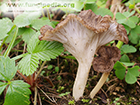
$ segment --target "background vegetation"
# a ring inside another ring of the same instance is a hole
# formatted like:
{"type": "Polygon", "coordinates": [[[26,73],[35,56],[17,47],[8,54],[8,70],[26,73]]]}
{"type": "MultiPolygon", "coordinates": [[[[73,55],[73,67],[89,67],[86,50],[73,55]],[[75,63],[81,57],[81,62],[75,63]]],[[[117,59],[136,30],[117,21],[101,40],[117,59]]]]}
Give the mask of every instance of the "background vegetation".
{"type": "MultiPolygon", "coordinates": [[[[42,8],[41,12],[34,11],[18,10],[16,11],[12,3],[18,1],[12,0],[0,0],[0,92],[1,96],[0,100],[0,104],[9,105],[27,105],[31,104],[38,105],[61,104],[59,105],[67,104],[76,105],[88,104],[95,105],[93,104],[127,105],[136,105],[140,104],[140,38],[140,0],[79,0],[69,2],[74,4],[74,8],[70,7],[66,7],[57,5],[54,9],[47,6],[38,6],[38,8],[42,8]],[[40,34],[40,28],[46,24],[55,28],[56,25],[65,18],[68,14],[72,13],[77,14],[83,10],[91,9],[95,14],[103,16],[109,15],[115,20],[119,23],[123,25],[127,31],[127,34],[129,38],[129,44],[125,45],[121,42],[114,41],[106,45],[111,46],[121,44],[121,59],[115,64],[111,74],[105,84],[93,100],[89,99],[88,95],[91,90],[96,84],[101,75],[102,74],[95,72],[92,67],[90,73],[83,100],[82,98],[79,102],[74,102],[74,99],[71,97],[73,84],[75,77],[78,64],[76,60],[69,52],[65,51],[62,44],[57,42],[39,41],[38,37],[40,34]],[[55,16],[61,16],[61,19],[54,19],[55,16]],[[6,2],[8,2],[9,7],[8,8],[6,2]]],[[[16,5],[21,2],[30,2],[25,0],[20,0],[16,5]]],[[[39,3],[34,1],[34,3],[38,4],[39,3]]],[[[61,5],[63,3],[59,1],[61,5]]]]}

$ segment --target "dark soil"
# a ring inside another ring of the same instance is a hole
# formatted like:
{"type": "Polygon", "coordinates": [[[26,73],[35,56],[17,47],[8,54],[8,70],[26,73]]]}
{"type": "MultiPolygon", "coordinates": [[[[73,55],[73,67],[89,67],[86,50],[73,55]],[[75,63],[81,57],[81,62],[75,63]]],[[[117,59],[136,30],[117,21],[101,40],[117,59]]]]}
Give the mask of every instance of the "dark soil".
{"type": "MultiPolygon", "coordinates": [[[[125,80],[119,80],[115,75],[114,70],[112,70],[107,81],[103,86],[102,88],[94,98],[95,99],[90,99],[88,95],[89,95],[90,92],[94,87],[98,81],[102,74],[95,72],[91,67],[91,70],[89,74],[89,78],[87,84],[84,95],[78,102],[74,102],[74,100],[72,96],[72,89],[74,82],[78,65],[76,60],[64,59],[60,57],[56,59],[58,60],[53,60],[46,65],[52,65],[55,67],[59,65],[59,69],[60,68],[59,72],[55,72],[55,70],[54,69],[50,70],[47,70],[47,68],[45,68],[42,70],[46,72],[42,74],[44,75],[38,78],[38,85],[47,95],[47,96],[40,91],[40,89],[38,89],[38,91],[40,95],[42,103],[42,105],[140,105],[140,78],[138,78],[138,81],[134,84],[130,85],[125,82],[125,80]],[[70,94],[67,94],[63,96],[58,96],[61,95],[63,93],[67,93],[65,92],[70,92],[70,94]],[[58,63],[59,60],[59,64],[58,63]]],[[[38,100],[38,105],[39,105],[39,101],[38,100]]]]}

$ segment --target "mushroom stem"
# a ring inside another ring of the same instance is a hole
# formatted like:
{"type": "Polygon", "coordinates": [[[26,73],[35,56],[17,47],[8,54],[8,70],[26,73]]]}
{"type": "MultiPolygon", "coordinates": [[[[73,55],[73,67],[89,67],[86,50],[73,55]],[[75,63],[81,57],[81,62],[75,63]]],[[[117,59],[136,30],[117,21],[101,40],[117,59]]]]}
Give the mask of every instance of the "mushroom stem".
{"type": "Polygon", "coordinates": [[[74,85],[73,90],[73,96],[76,101],[78,101],[81,96],[82,98],[86,84],[88,77],[91,65],[91,63],[80,62],[79,64],[77,73],[74,85]]]}
{"type": "Polygon", "coordinates": [[[90,93],[90,98],[92,98],[93,100],[94,97],[101,88],[107,79],[110,73],[111,72],[106,72],[108,73],[103,73],[102,76],[94,88],[90,93]]]}

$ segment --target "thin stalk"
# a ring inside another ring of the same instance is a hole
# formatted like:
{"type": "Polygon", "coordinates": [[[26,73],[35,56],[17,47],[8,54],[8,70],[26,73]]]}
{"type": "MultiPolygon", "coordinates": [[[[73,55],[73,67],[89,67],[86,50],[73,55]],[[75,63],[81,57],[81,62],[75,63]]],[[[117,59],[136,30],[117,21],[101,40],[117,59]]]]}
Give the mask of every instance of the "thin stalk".
{"type": "Polygon", "coordinates": [[[17,26],[13,36],[12,40],[7,49],[5,53],[4,52],[4,57],[7,57],[9,54],[12,48],[17,36],[18,31],[18,27],[17,26]]]}
{"type": "Polygon", "coordinates": [[[41,92],[52,102],[54,102],[42,89],[38,86],[37,85],[38,90],[39,88],[41,92]]]}
{"type": "MultiPolygon", "coordinates": [[[[4,45],[6,40],[7,40],[8,36],[6,36],[3,41],[0,47],[0,51],[1,50],[3,45],[4,45]]],[[[16,25],[14,25],[8,33],[9,34],[15,29],[16,25]]]]}
{"type": "Polygon", "coordinates": [[[43,68],[47,61],[44,61],[39,70],[34,80],[35,82],[37,78],[40,74],[43,68]]]}
{"type": "Polygon", "coordinates": [[[139,8],[136,7],[136,6],[134,7],[135,11],[137,11],[140,15],[140,11],[139,8]]]}
{"type": "Polygon", "coordinates": [[[23,54],[22,54],[12,58],[12,60],[16,60],[21,58],[29,54],[27,53],[23,54]]]}
{"type": "Polygon", "coordinates": [[[35,91],[34,100],[34,105],[37,105],[37,87],[35,87],[35,91]]]}
{"type": "Polygon", "coordinates": [[[26,76],[25,76],[21,73],[20,72],[18,69],[17,72],[26,82],[27,80],[26,76]]]}
{"type": "Polygon", "coordinates": [[[118,41],[117,45],[115,46],[118,47],[120,49],[122,47],[123,43],[122,41],[118,41]]]}
{"type": "Polygon", "coordinates": [[[111,72],[107,73],[103,73],[102,76],[94,88],[91,92],[90,94],[90,98],[93,98],[101,88],[107,79],[110,73],[111,72]]]}

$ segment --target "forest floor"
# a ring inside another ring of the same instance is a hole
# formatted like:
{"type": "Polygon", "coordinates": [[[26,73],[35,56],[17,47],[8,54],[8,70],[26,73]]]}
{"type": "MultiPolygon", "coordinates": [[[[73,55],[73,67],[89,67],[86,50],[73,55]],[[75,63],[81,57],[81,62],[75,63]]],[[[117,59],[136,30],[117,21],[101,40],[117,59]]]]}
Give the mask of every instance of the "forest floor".
{"type": "Polygon", "coordinates": [[[84,97],[81,97],[81,100],[77,102],[74,102],[74,100],[72,97],[72,90],[76,74],[77,70],[78,64],[76,60],[67,59],[61,58],[63,57],[59,57],[55,60],[53,60],[49,62],[48,61],[48,65],[52,65],[54,67],[50,70],[47,69],[48,66],[46,66],[46,67],[42,73],[42,75],[39,79],[38,77],[38,86],[40,87],[39,92],[42,102],[43,105],[68,105],[140,105],[140,78],[138,78],[137,82],[134,84],[130,85],[125,82],[125,80],[119,80],[116,76],[114,70],[112,70],[106,82],[101,89],[96,95],[93,99],[91,99],[88,97],[90,92],[94,87],[96,85],[102,74],[96,72],[91,68],[89,75],[88,81],[85,90],[84,97]],[[56,73],[55,71],[55,67],[59,67],[59,72],[56,73]],[[47,94],[42,93],[42,89],[43,91],[47,94]]]}

